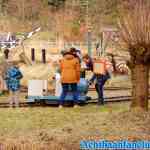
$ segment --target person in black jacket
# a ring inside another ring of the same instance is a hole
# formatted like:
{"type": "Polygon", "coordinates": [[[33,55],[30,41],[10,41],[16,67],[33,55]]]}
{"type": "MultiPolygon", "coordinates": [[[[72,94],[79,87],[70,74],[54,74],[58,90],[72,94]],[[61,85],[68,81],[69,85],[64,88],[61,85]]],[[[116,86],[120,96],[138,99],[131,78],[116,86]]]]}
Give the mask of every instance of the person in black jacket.
{"type": "Polygon", "coordinates": [[[91,57],[87,54],[82,57],[84,58],[82,58],[86,65],[86,70],[90,70],[93,71],[93,61],[91,57]]]}

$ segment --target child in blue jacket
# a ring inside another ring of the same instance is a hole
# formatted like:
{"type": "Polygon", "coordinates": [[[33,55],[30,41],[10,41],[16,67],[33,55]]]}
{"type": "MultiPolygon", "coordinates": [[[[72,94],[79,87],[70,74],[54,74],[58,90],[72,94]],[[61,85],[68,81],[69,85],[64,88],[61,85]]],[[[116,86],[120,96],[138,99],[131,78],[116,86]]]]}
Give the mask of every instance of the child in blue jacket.
{"type": "Polygon", "coordinates": [[[18,65],[14,64],[16,63],[11,63],[10,67],[8,67],[8,68],[5,75],[6,84],[9,91],[10,97],[9,95],[9,99],[10,107],[14,106],[13,105],[14,102],[16,107],[19,106],[19,96],[20,84],[20,80],[21,80],[23,76],[20,70],[19,69],[18,65]]]}

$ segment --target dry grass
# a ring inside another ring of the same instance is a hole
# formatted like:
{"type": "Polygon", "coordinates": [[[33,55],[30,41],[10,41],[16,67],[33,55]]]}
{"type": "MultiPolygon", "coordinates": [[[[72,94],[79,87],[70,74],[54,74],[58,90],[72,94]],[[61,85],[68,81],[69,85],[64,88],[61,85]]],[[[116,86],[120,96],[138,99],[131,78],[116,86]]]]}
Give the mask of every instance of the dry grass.
{"type": "Polygon", "coordinates": [[[97,140],[101,139],[116,140],[126,139],[133,140],[141,140],[145,139],[149,140],[150,138],[149,134],[150,130],[149,125],[150,121],[149,119],[150,113],[140,113],[129,112],[129,103],[123,103],[121,104],[110,104],[103,106],[88,105],[80,108],[80,107],[75,109],[71,108],[67,108],[59,109],[54,107],[40,108],[30,108],[8,109],[0,109],[0,143],[5,146],[8,145],[8,150],[10,150],[14,147],[23,150],[27,149],[36,150],[51,150],[49,149],[58,150],[75,150],[79,149],[79,144],[80,140],[86,139],[87,140],[92,139],[97,140]]]}

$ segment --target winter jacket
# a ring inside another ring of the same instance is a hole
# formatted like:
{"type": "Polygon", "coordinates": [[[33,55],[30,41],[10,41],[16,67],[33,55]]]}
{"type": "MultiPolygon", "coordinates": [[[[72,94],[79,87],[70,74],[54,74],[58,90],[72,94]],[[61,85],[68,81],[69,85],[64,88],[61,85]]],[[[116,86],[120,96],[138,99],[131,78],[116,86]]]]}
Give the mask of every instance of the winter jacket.
{"type": "Polygon", "coordinates": [[[63,59],[62,59],[60,63],[61,77],[61,82],[64,83],[78,83],[80,79],[80,65],[79,60],[72,55],[70,54],[66,54],[68,55],[65,55],[63,59]]]}
{"type": "Polygon", "coordinates": [[[21,72],[20,71],[17,67],[12,67],[8,68],[8,69],[6,73],[6,78],[5,76],[6,83],[8,90],[10,90],[14,92],[19,90],[20,86],[20,79],[23,77],[21,72]]]}

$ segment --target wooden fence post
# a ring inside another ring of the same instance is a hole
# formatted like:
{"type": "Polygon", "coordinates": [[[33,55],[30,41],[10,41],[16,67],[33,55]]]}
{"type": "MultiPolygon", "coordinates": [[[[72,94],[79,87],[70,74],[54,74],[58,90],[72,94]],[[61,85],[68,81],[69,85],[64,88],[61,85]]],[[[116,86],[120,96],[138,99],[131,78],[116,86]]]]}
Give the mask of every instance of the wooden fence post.
{"type": "Polygon", "coordinates": [[[9,57],[9,49],[5,49],[4,52],[5,59],[8,59],[9,57]]]}
{"type": "Polygon", "coordinates": [[[35,49],[33,48],[31,48],[31,59],[33,63],[35,60],[35,49]]]}
{"type": "Polygon", "coordinates": [[[46,50],[44,49],[42,49],[42,61],[45,65],[46,61],[46,50]]]}

